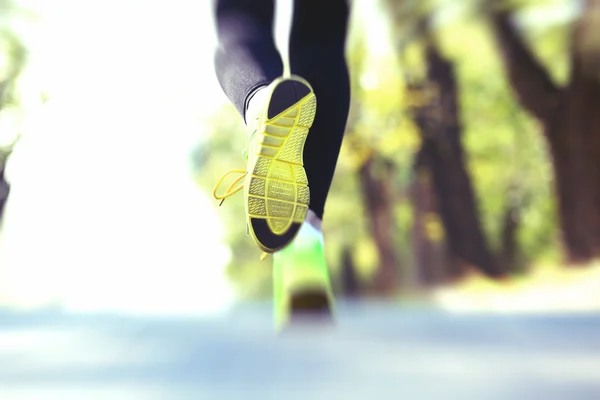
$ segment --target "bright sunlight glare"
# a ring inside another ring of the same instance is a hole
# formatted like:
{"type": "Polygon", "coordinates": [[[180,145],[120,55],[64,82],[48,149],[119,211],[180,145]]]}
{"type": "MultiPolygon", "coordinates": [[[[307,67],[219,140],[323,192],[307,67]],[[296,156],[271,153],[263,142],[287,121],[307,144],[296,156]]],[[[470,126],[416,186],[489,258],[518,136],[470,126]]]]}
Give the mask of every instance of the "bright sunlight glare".
{"type": "Polygon", "coordinates": [[[204,130],[202,122],[215,108],[226,103],[214,76],[212,60],[215,43],[209,1],[176,0],[169,3],[136,0],[93,2],[73,0],[21,1],[41,16],[21,30],[31,50],[31,62],[20,84],[29,110],[21,128],[23,135],[10,160],[7,173],[13,187],[7,208],[0,253],[0,304],[23,308],[61,306],[68,310],[185,313],[211,312],[223,309],[234,300],[234,293],[223,270],[231,255],[223,240],[223,229],[208,196],[191,180],[188,151],[204,130]],[[51,99],[43,105],[37,103],[42,91],[51,99]]]}

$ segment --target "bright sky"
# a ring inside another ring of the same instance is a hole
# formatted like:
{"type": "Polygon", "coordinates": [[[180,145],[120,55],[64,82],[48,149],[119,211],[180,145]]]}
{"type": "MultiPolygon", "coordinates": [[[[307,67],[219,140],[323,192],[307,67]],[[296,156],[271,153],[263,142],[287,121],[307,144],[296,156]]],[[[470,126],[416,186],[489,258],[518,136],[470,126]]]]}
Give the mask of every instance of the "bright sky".
{"type": "Polygon", "coordinates": [[[24,135],[8,165],[12,188],[0,250],[0,300],[22,306],[36,306],[58,301],[70,309],[128,310],[138,312],[202,312],[217,309],[229,303],[232,293],[222,271],[229,257],[228,249],[222,243],[222,228],[207,196],[190,179],[188,153],[190,146],[203,130],[199,118],[226,102],[214,77],[212,62],[214,40],[209,1],[174,0],[168,3],[138,0],[112,0],[97,2],[74,0],[45,0],[32,4],[42,11],[44,23],[36,36],[28,35],[33,51],[32,66],[23,83],[29,97],[41,90],[49,91],[52,101],[28,116],[24,135]]]}

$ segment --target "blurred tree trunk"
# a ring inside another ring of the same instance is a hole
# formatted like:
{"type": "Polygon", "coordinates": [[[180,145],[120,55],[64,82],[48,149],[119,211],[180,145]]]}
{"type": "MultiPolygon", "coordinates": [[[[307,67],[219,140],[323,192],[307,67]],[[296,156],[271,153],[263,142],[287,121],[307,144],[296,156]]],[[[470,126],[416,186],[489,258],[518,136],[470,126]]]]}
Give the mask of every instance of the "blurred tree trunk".
{"type": "Polygon", "coordinates": [[[341,264],[341,271],[340,275],[341,279],[341,291],[346,298],[353,299],[358,298],[361,293],[360,285],[352,255],[352,250],[350,246],[345,246],[342,251],[341,264]]]}
{"type": "Polygon", "coordinates": [[[573,29],[573,41],[571,59],[571,77],[566,87],[560,88],[551,79],[548,73],[534,56],[510,21],[510,14],[504,11],[495,13],[491,19],[496,38],[511,85],[522,105],[541,122],[545,136],[548,142],[553,163],[559,218],[566,260],[570,264],[583,264],[600,255],[600,114],[597,108],[600,103],[600,83],[596,73],[590,73],[590,65],[596,65],[597,59],[589,49],[591,43],[599,44],[589,39],[592,30],[599,36],[598,25],[592,26],[600,10],[600,1],[587,1],[588,10],[573,29]]]}
{"type": "Polygon", "coordinates": [[[374,285],[374,289],[378,294],[391,295],[397,291],[399,286],[399,258],[396,252],[396,244],[394,240],[395,225],[394,208],[393,184],[394,164],[373,152],[360,169],[360,181],[371,233],[377,247],[379,256],[379,267],[376,274],[374,285]]]}
{"type": "Polygon", "coordinates": [[[10,188],[5,178],[5,164],[3,161],[0,165],[0,224],[3,218],[5,205],[7,201],[10,189],[10,188]]]}
{"type": "Polygon", "coordinates": [[[517,236],[520,219],[520,209],[509,201],[507,204],[503,215],[501,227],[501,247],[499,257],[499,263],[505,271],[512,274],[520,272],[519,248],[517,242],[517,236]]]}
{"type": "Polygon", "coordinates": [[[449,267],[445,243],[442,230],[438,228],[438,210],[434,191],[428,166],[421,150],[417,154],[414,166],[413,181],[410,191],[410,195],[413,211],[412,244],[417,284],[426,287],[439,284],[445,281],[451,271],[449,267]]]}
{"type": "MultiPolygon", "coordinates": [[[[497,278],[504,276],[503,272],[489,248],[481,225],[476,201],[470,177],[465,166],[464,153],[461,141],[461,129],[459,117],[458,90],[452,64],[442,57],[431,39],[426,52],[427,74],[428,83],[426,88],[430,93],[430,101],[414,109],[414,117],[422,136],[422,151],[428,162],[438,203],[439,211],[445,230],[447,243],[452,259],[452,263],[458,270],[452,271],[452,275],[458,274],[470,267],[474,267],[490,277],[497,278]]],[[[424,90],[413,84],[411,90],[424,90]]]]}

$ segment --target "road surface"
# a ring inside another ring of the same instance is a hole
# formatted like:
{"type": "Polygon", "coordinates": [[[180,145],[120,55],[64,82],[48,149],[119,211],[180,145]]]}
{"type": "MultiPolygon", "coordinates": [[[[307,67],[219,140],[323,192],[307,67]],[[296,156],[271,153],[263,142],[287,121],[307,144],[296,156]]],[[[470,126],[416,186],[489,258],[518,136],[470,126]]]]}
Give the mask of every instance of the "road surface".
{"type": "Polygon", "coordinates": [[[56,313],[18,314],[0,311],[0,400],[106,400],[253,399],[528,399],[600,399],[600,315],[453,315],[434,310],[365,303],[360,305],[341,304],[338,326],[294,330],[279,336],[272,331],[269,305],[246,305],[227,314],[201,318],[171,318],[107,315],[63,315],[56,313]]]}

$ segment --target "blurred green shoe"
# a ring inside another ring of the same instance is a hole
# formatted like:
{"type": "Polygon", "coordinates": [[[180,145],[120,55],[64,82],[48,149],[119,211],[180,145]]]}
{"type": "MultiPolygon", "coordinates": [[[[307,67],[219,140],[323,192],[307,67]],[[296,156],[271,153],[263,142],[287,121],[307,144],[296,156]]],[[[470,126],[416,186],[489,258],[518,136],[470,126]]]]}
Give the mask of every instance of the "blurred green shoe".
{"type": "Polygon", "coordinates": [[[328,321],[333,321],[334,313],[334,302],[329,273],[326,263],[321,233],[305,222],[298,235],[291,244],[273,255],[273,280],[275,325],[278,330],[296,323],[308,323],[328,321]],[[309,231],[308,235],[303,233],[303,231],[309,231]]]}

